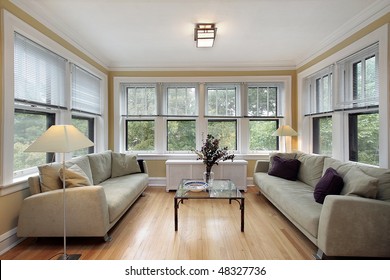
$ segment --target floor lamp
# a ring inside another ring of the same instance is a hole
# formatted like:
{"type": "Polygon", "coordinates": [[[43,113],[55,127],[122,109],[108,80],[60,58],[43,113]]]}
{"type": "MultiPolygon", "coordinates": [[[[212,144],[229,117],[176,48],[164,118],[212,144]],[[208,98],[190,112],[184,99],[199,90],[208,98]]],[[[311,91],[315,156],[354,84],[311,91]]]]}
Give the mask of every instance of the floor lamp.
{"type": "MultiPolygon", "coordinates": [[[[298,135],[297,132],[288,125],[281,125],[276,131],[272,133],[272,136],[296,136],[298,135]]],[[[287,142],[285,138],[285,152],[287,152],[287,142]]]]}
{"type": "Polygon", "coordinates": [[[33,143],[24,151],[27,152],[43,152],[62,153],[62,165],[64,172],[62,172],[63,176],[62,180],[63,184],[63,216],[64,222],[63,226],[64,232],[64,253],[57,259],[66,260],[76,260],[80,258],[81,254],[71,255],[67,255],[66,250],[66,203],[65,180],[65,168],[65,153],[71,152],[73,151],[92,146],[95,144],[88,139],[85,135],[72,125],[53,125],[45,132],[33,143]]]}

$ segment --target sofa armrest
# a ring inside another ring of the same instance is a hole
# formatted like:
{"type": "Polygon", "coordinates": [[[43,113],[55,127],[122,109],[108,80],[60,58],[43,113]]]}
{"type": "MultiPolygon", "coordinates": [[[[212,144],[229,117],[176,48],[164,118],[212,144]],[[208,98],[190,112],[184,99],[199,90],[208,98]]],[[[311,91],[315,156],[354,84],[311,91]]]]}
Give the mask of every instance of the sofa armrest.
{"type": "MultiPolygon", "coordinates": [[[[103,187],[99,186],[86,186],[66,189],[65,193],[66,205],[66,232],[67,236],[104,236],[107,232],[109,228],[109,218],[108,207],[103,187]]],[[[64,215],[63,206],[63,189],[33,195],[24,199],[19,217],[17,235],[21,237],[27,237],[32,236],[36,237],[63,236],[63,219],[64,215]]]]}
{"type": "Polygon", "coordinates": [[[390,203],[378,200],[359,197],[338,195],[328,195],[325,199],[321,213],[319,224],[318,237],[318,248],[324,252],[327,256],[351,256],[374,257],[390,257],[390,203]]]}
{"type": "Polygon", "coordinates": [[[269,169],[269,160],[257,160],[254,168],[254,173],[259,172],[263,172],[267,173],[269,169]]]}

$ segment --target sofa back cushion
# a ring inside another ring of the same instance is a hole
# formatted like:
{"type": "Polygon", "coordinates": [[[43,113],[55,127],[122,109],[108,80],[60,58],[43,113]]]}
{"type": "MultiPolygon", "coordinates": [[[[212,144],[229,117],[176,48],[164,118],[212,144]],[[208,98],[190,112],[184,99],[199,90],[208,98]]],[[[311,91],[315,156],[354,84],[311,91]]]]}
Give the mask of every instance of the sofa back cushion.
{"type": "Polygon", "coordinates": [[[349,170],[350,170],[352,166],[356,166],[356,163],[346,162],[342,162],[336,159],[335,159],[328,157],[324,159],[324,168],[323,173],[330,167],[331,167],[337,171],[343,178],[349,170]]]}
{"type": "Polygon", "coordinates": [[[61,181],[65,180],[65,187],[68,188],[87,186],[88,186],[92,185],[88,177],[82,169],[76,164],[72,165],[72,166],[65,168],[65,173],[63,168],[60,168],[59,172],[59,176],[61,180],[61,181]]]}
{"type": "Polygon", "coordinates": [[[89,154],[88,156],[90,164],[93,181],[93,185],[97,185],[111,177],[111,171],[112,167],[111,166],[112,160],[111,151],[105,151],[105,152],[93,154],[89,154]]]}
{"type": "Polygon", "coordinates": [[[326,158],[324,162],[324,169],[329,167],[333,167],[343,178],[352,167],[356,167],[363,171],[365,174],[378,179],[377,193],[376,198],[377,199],[390,202],[390,169],[386,169],[354,163],[349,162],[347,163],[331,158],[326,158]]]}
{"type": "Polygon", "coordinates": [[[72,166],[73,165],[77,165],[85,174],[88,178],[88,179],[91,183],[93,182],[93,178],[91,170],[90,163],[89,159],[87,155],[83,155],[85,156],[82,156],[74,158],[71,159],[66,162],[66,167],[68,168],[72,166]]]}
{"type": "Polygon", "coordinates": [[[374,167],[361,165],[358,165],[359,170],[360,169],[366,174],[373,177],[378,178],[378,188],[377,199],[390,202],[390,170],[388,169],[374,167]]]}
{"type": "Polygon", "coordinates": [[[361,169],[353,165],[343,178],[345,184],[340,194],[347,195],[354,195],[369,198],[375,199],[377,195],[378,189],[378,182],[379,182],[378,178],[373,177],[365,174],[361,169]]]}
{"type": "Polygon", "coordinates": [[[326,157],[326,156],[307,154],[303,153],[298,153],[297,158],[301,163],[301,164],[298,175],[298,180],[299,180],[314,188],[323,175],[324,161],[326,157]]]}
{"type": "Polygon", "coordinates": [[[140,173],[141,169],[138,163],[136,155],[127,154],[119,153],[112,152],[112,173],[111,177],[118,177],[135,173],[140,173]]]}
{"type": "Polygon", "coordinates": [[[45,192],[54,190],[59,189],[61,189],[63,185],[58,173],[63,164],[59,163],[49,163],[51,164],[47,164],[39,166],[38,165],[39,176],[40,178],[41,192],[45,192]]]}

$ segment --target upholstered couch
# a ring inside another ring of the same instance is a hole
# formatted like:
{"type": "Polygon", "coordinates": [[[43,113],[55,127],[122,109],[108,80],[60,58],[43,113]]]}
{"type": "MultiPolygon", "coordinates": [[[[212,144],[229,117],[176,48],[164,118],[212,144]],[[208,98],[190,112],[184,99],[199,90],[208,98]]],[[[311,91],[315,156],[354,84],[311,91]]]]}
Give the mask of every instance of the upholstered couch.
{"type": "Polygon", "coordinates": [[[390,258],[390,170],[353,163],[345,163],[329,157],[299,153],[289,153],[271,154],[269,161],[257,161],[254,172],[254,184],[259,188],[261,193],[277,208],[310,240],[318,247],[317,258],[336,257],[359,257],[390,258]],[[290,163],[298,161],[298,169],[290,163]],[[338,181],[338,191],[333,188],[338,181]],[[295,178],[287,177],[292,175],[297,172],[295,178]],[[342,178],[340,187],[340,177],[342,178]],[[331,173],[331,177],[327,176],[331,173]]]}
{"type": "MultiPolygon", "coordinates": [[[[66,236],[87,236],[104,237],[105,240],[110,240],[108,232],[144,191],[148,184],[148,176],[146,163],[132,155],[122,154],[109,151],[91,154],[72,159],[66,162],[65,176],[66,188],[66,236]]],[[[18,221],[17,236],[22,237],[58,237],[63,236],[63,184],[61,179],[63,172],[61,162],[38,166],[39,174],[28,179],[31,195],[24,199],[18,221]]]]}

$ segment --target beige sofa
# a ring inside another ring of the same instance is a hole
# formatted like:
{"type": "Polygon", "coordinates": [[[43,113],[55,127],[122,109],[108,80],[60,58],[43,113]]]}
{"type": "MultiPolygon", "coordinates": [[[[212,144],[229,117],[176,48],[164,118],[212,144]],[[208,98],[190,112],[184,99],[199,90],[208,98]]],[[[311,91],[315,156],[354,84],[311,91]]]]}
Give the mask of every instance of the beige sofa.
{"type": "MultiPolygon", "coordinates": [[[[104,237],[105,240],[109,240],[108,232],[144,191],[148,184],[148,175],[146,163],[135,156],[106,151],[101,153],[91,154],[72,159],[66,162],[66,211],[67,223],[66,232],[67,236],[87,236],[104,237]]],[[[39,175],[30,177],[28,181],[31,193],[23,202],[18,221],[17,233],[18,237],[58,237],[63,236],[63,196],[62,181],[59,175],[62,171],[62,164],[58,163],[39,166],[39,175]]]]}
{"type": "Polygon", "coordinates": [[[390,170],[367,166],[354,163],[344,163],[329,157],[299,153],[290,153],[288,154],[272,154],[269,161],[257,161],[254,172],[254,184],[259,188],[261,193],[271,202],[310,240],[318,247],[317,258],[336,257],[359,257],[390,258],[390,170]],[[316,202],[314,198],[315,188],[325,172],[329,167],[333,168],[343,179],[344,184],[339,195],[326,195],[323,204],[316,202]],[[272,163],[275,156],[300,160],[300,165],[296,181],[268,175],[272,167],[272,163]]]}

